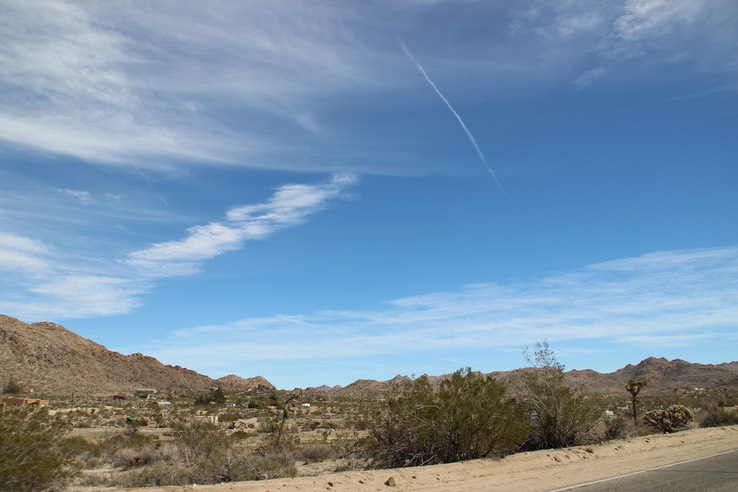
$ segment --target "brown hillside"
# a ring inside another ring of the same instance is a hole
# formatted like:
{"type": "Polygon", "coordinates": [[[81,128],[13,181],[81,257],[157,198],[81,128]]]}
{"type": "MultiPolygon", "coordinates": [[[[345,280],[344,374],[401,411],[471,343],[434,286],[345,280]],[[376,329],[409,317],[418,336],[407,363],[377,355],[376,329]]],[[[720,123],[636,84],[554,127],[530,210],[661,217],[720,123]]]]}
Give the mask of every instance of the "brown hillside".
{"type": "MultiPolygon", "coordinates": [[[[218,386],[230,390],[275,389],[264,377],[243,378],[235,375],[226,376],[216,380],[180,366],[164,365],[154,358],[138,353],[127,356],[111,351],[56,324],[48,322],[28,324],[7,316],[0,316],[0,385],[11,379],[38,393],[61,395],[68,394],[108,394],[134,391],[140,388],[154,388],[161,391],[199,391],[218,386]]],[[[723,388],[738,389],[738,361],[714,365],[690,363],[679,359],[672,360],[650,357],[635,365],[628,365],[612,373],[601,373],[591,370],[573,370],[565,373],[566,381],[573,385],[578,384],[595,393],[618,393],[623,391],[623,384],[630,379],[645,379],[650,393],[670,392],[676,389],[711,388],[723,388]]],[[[400,383],[410,378],[398,375],[390,381],[359,380],[347,386],[310,388],[309,391],[330,393],[354,397],[388,390],[393,383],[400,383]]],[[[516,392],[521,374],[530,369],[519,369],[511,371],[493,372],[492,376],[509,385],[512,392],[516,392]]],[[[434,385],[447,376],[428,376],[434,385]]]]}
{"type": "MultiPolygon", "coordinates": [[[[11,379],[38,393],[59,395],[72,394],[111,394],[119,392],[131,392],[141,388],[154,388],[161,391],[200,391],[220,384],[215,380],[183,367],[166,365],[151,357],[137,353],[127,356],[108,350],[103,346],[82,337],[57,324],[46,322],[27,324],[8,316],[0,315],[0,374],[5,381],[0,381],[3,385],[11,379]]],[[[260,383],[271,386],[264,378],[251,378],[260,383]]]]}
{"type": "Polygon", "coordinates": [[[222,377],[216,380],[217,385],[227,390],[238,391],[263,390],[274,390],[275,388],[270,382],[261,376],[245,378],[232,374],[222,377]]]}
{"type": "MultiPolygon", "coordinates": [[[[714,365],[687,362],[679,359],[671,360],[651,357],[634,366],[630,364],[612,373],[602,373],[592,370],[572,370],[565,373],[565,383],[572,386],[580,385],[589,391],[599,394],[616,394],[624,392],[624,384],[630,379],[642,379],[647,381],[649,394],[653,394],[671,392],[678,389],[689,390],[696,388],[715,388],[738,389],[738,362],[731,362],[714,365]]],[[[391,380],[380,382],[373,380],[359,380],[343,388],[336,388],[327,390],[346,396],[353,396],[366,393],[388,391],[393,384],[409,378],[397,376],[391,380]]],[[[487,374],[508,385],[513,395],[521,390],[521,378],[529,369],[524,368],[510,371],[498,371],[487,374]]],[[[449,375],[427,377],[432,384],[438,384],[449,375]]]]}

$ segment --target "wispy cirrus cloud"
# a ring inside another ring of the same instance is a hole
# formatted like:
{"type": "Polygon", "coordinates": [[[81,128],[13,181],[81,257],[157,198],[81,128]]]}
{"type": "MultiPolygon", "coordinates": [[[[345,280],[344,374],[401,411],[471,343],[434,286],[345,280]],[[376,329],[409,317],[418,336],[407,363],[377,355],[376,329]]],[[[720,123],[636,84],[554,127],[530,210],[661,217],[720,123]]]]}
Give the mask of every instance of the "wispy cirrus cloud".
{"type": "MultiPolygon", "coordinates": [[[[339,102],[383,99],[406,86],[408,77],[400,69],[403,52],[383,41],[382,29],[404,38],[414,46],[424,46],[429,40],[417,20],[447,7],[437,2],[409,2],[396,7],[397,19],[387,19],[386,5],[288,2],[220,2],[215,9],[194,1],[162,1],[135,8],[124,2],[84,3],[61,0],[6,0],[0,6],[0,140],[24,147],[80,158],[96,164],[126,166],[133,162],[142,167],[171,172],[173,164],[234,166],[278,170],[333,172],[340,169],[381,173],[419,172],[379,149],[365,135],[340,124],[347,114],[335,112],[339,102]],[[311,159],[309,165],[287,156],[308,146],[314,154],[331,155],[338,146],[349,155],[377,155],[383,158],[336,163],[333,159],[311,159]]],[[[731,0],[665,2],[660,0],[561,2],[529,0],[498,8],[488,15],[507,19],[510,37],[501,41],[499,33],[476,31],[472,42],[463,26],[444,25],[443,36],[460,41],[477,43],[486,49],[432,54],[435,74],[461,73],[512,91],[524,79],[546,84],[567,78],[581,88],[628,69],[627,62],[636,59],[656,65],[685,61],[702,70],[734,74],[738,64],[731,55],[737,40],[730,26],[737,16],[731,0]]],[[[376,117],[403,117],[401,104],[396,109],[384,108],[376,117]]],[[[431,55],[418,51],[423,60],[431,55]]]]}
{"type": "Polygon", "coordinates": [[[334,360],[344,368],[366,357],[390,354],[394,357],[409,358],[419,355],[460,350],[514,350],[546,338],[561,345],[587,339],[636,346],[643,344],[668,346],[705,340],[734,339],[738,309],[738,248],[732,248],[658,252],[637,257],[601,263],[524,282],[474,284],[452,291],[432,293],[393,300],[380,309],[361,311],[326,310],[308,314],[278,314],[271,317],[249,318],[222,325],[204,326],[181,330],[150,347],[151,353],[165,360],[181,361],[199,370],[213,372],[242,360],[259,361],[261,368],[282,360],[334,360]],[[288,346],[280,342],[289,339],[288,346]]]}
{"type": "Polygon", "coordinates": [[[666,65],[684,61],[700,70],[733,74],[738,67],[730,53],[737,39],[735,30],[726,29],[726,19],[734,21],[738,15],[731,0],[688,0],[680,1],[646,0],[612,0],[583,2],[557,2],[535,1],[523,3],[512,13],[511,32],[517,37],[534,35],[545,47],[541,54],[544,66],[567,64],[581,67],[580,74],[573,77],[573,84],[579,88],[587,87],[605,75],[627,72],[630,68],[629,63],[647,61],[653,66],[666,65]]]}
{"type": "Polygon", "coordinates": [[[0,234],[0,271],[23,271],[26,275],[7,276],[0,284],[0,311],[31,319],[47,317],[60,318],[77,318],[127,313],[143,305],[142,296],[154,289],[156,279],[196,273],[204,262],[219,255],[240,249],[250,240],[265,240],[280,230],[302,224],[312,215],[329,206],[331,202],[347,196],[346,189],[357,183],[357,177],[349,174],[336,174],[326,181],[315,184],[288,184],[277,188],[270,199],[260,204],[238,206],[229,210],[224,221],[190,227],[184,239],[158,243],[117,258],[85,257],[61,253],[51,246],[37,240],[13,234],[0,234]]]}
{"type": "Polygon", "coordinates": [[[239,249],[248,241],[264,239],[280,229],[301,224],[306,218],[326,206],[329,201],[342,195],[347,187],[356,183],[356,176],[348,174],[335,175],[325,183],[314,185],[295,184],[280,187],[268,201],[262,204],[234,207],[227,212],[225,221],[211,223],[192,227],[184,239],[159,243],[131,253],[125,263],[147,277],[162,277],[195,273],[202,261],[239,249]]]}
{"type": "Polygon", "coordinates": [[[0,271],[23,271],[30,274],[40,271],[47,267],[51,262],[56,253],[52,247],[41,241],[13,234],[0,235],[0,271]]]}
{"type": "Polygon", "coordinates": [[[25,146],[105,164],[127,165],[132,159],[141,166],[166,169],[166,160],[181,160],[261,167],[246,156],[260,155],[263,166],[279,169],[281,161],[267,161],[265,153],[281,151],[286,145],[280,135],[300,127],[313,134],[320,125],[310,114],[310,97],[370,79],[348,51],[351,41],[340,28],[345,11],[313,8],[294,1],[287,4],[224,2],[214,9],[202,9],[200,2],[158,2],[139,9],[118,3],[102,5],[54,0],[34,2],[11,0],[0,5],[0,62],[4,66],[0,86],[0,139],[25,146]],[[227,122],[240,113],[238,128],[227,122]]]}

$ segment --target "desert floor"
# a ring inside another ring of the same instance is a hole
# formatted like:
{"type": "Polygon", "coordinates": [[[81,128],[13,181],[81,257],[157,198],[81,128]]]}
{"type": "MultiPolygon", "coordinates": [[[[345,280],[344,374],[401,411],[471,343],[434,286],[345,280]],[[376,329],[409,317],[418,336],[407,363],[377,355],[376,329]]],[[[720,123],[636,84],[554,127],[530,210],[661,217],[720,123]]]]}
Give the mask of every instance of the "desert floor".
{"type": "MultiPolygon", "coordinates": [[[[242,482],[203,486],[170,487],[125,489],[129,492],[181,492],[193,490],[205,492],[251,492],[372,491],[434,491],[455,492],[481,490],[490,491],[549,491],[577,484],[652,468],[671,463],[703,457],[722,452],[738,449],[738,426],[696,429],[665,435],[653,435],[613,441],[604,444],[516,454],[502,459],[477,460],[460,463],[413,468],[332,473],[313,477],[302,477],[255,482],[242,482]],[[386,485],[391,476],[394,486],[386,485]]],[[[120,489],[84,488],[85,491],[103,490],[107,492],[120,489]]]]}

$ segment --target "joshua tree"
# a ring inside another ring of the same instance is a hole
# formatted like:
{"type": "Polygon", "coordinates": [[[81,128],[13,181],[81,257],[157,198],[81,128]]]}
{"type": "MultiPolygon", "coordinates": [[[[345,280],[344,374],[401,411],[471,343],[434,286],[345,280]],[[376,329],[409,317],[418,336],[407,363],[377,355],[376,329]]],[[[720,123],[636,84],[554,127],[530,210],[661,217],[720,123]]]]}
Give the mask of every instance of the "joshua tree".
{"type": "Polygon", "coordinates": [[[625,389],[631,394],[632,398],[632,409],[634,425],[637,426],[637,396],[643,387],[645,387],[647,384],[645,380],[635,379],[630,379],[625,385],[625,389]]]}
{"type": "Polygon", "coordinates": [[[298,400],[298,395],[292,394],[287,400],[283,408],[282,417],[278,429],[278,434],[276,439],[276,443],[279,444],[281,440],[285,423],[289,415],[290,410],[292,406],[292,402],[298,400]]]}

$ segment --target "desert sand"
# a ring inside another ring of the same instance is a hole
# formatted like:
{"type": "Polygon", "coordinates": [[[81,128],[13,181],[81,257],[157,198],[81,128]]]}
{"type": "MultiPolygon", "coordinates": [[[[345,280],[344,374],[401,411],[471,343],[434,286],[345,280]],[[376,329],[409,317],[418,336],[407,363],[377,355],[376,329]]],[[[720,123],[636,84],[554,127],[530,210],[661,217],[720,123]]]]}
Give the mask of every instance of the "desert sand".
{"type": "MultiPolygon", "coordinates": [[[[253,482],[242,482],[210,485],[125,489],[129,492],[181,492],[195,490],[205,492],[242,492],[393,491],[441,491],[456,492],[482,490],[489,491],[549,491],[580,483],[592,481],[738,449],[738,425],[720,428],[694,429],[672,434],[645,436],[613,441],[603,444],[515,454],[502,459],[487,459],[442,465],[411,468],[331,473],[318,476],[253,482]],[[386,485],[391,476],[394,486],[386,485]]],[[[115,489],[103,489],[85,488],[84,491],[103,490],[110,492],[115,489]]]]}

